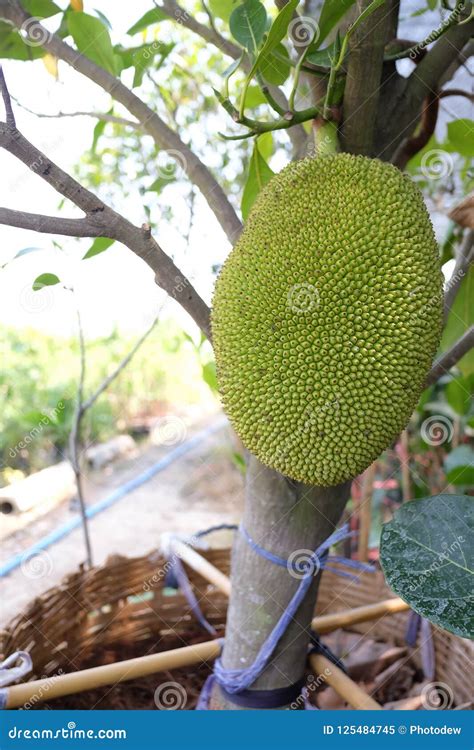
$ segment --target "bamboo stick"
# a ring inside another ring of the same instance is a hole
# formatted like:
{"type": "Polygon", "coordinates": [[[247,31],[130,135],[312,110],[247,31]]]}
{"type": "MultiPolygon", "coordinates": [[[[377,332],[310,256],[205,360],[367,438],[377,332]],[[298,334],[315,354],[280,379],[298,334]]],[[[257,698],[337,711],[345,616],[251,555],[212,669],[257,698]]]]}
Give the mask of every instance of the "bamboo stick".
{"type": "Polygon", "coordinates": [[[400,598],[390,598],[374,604],[366,605],[332,614],[315,617],[312,622],[312,628],[320,634],[324,634],[332,631],[338,628],[342,628],[381,617],[388,614],[392,614],[406,611],[410,609],[409,605],[400,598]]]}
{"type": "Polygon", "coordinates": [[[326,683],[332,687],[345,701],[355,709],[364,710],[383,710],[381,706],[364,691],[339,668],[324,655],[315,653],[310,655],[309,660],[313,671],[318,677],[322,677],[326,683]]]}
{"type": "Polygon", "coordinates": [[[172,550],[179,558],[185,562],[198,573],[215,586],[227,596],[230,596],[231,585],[229,577],[224,574],[195,550],[185,543],[177,539],[171,539],[170,543],[172,550]]]}
{"type": "Polygon", "coordinates": [[[39,680],[32,681],[9,687],[6,708],[10,709],[20,707],[27,703],[34,704],[38,702],[81,692],[87,690],[114,684],[168,670],[200,663],[217,658],[221,650],[221,645],[219,639],[198,644],[101,666],[39,680]]]}

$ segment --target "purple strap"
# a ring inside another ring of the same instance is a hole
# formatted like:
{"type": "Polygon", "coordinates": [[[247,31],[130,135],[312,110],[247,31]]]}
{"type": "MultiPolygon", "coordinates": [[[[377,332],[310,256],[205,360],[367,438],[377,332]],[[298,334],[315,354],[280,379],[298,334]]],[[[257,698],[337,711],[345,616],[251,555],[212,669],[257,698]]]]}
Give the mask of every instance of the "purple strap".
{"type": "Polygon", "coordinates": [[[421,664],[424,675],[427,680],[433,680],[435,676],[436,661],[434,644],[432,634],[431,622],[414,611],[410,611],[405,638],[406,642],[411,648],[415,648],[419,632],[421,635],[421,642],[420,646],[421,664]]]}
{"type": "Polygon", "coordinates": [[[206,630],[210,635],[215,636],[216,632],[215,628],[209,623],[202,612],[197,599],[191,586],[187,575],[181,560],[176,554],[172,554],[171,559],[174,573],[176,577],[179,586],[187,600],[194,614],[199,622],[206,630]]]}
{"type": "MultiPolygon", "coordinates": [[[[324,566],[331,546],[354,534],[345,524],[341,529],[334,531],[312,554],[306,563],[306,570],[303,570],[299,585],[282,615],[269,635],[260,648],[253,664],[246,668],[232,669],[225,669],[220,658],[215,661],[214,673],[218,682],[226,692],[232,694],[241,692],[253,684],[266,668],[280,640],[286,631],[287,627],[294,618],[310,587],[315,573],[324,566]]],[[[251,548],[262,557],[282,567],[291,567],[291,561],[286,560],[263,548],[255,542],[242,525],[240,531],[251,548]]],[[[374,570],[373,566],[357,563],[365,570],[374,570]]]]}

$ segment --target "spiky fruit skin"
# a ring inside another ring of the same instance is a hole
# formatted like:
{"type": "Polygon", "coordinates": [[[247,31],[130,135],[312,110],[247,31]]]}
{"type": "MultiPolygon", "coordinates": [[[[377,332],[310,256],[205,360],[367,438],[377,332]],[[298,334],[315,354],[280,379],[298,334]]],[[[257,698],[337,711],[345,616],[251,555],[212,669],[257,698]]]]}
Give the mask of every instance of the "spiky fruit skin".
{"type": "Polygon", "coordinates": [[[419,397],[439,341],[442,315],[442,278],[437,245],[421,193],[411,180],[395,168],[378,160],[343,153],[294,162],[271,180],[255,203],[242,234],[225,263],[216,284],[212,314],[212,328],[219,386],[225,411],[245,446],[267,465],[296,480],[320,486],[335,485],[358,475],[389,445],[407,423],[419,397]]]}

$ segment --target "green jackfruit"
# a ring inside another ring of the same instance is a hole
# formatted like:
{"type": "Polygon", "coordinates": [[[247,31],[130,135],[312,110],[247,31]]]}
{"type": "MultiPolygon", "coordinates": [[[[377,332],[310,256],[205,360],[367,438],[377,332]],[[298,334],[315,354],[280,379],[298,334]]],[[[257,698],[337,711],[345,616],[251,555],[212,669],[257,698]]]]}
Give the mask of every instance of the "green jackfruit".
{"type": "Polygon", "coordinates": [[[245,446],[267,465],[296,480],[322,486],[338,484],[359,474],[385,449],[406,425],[419,397],[439,341],[442,315],[442,277],[436,241],[420,191],[409,178],[391,165],[361,156],[341,154],[302,160],[287,167],[267,184],[255,203],[242,234],[225,263],[217,281],[212,310],[212,327],[218,378],[224,408],[245,446]]]}

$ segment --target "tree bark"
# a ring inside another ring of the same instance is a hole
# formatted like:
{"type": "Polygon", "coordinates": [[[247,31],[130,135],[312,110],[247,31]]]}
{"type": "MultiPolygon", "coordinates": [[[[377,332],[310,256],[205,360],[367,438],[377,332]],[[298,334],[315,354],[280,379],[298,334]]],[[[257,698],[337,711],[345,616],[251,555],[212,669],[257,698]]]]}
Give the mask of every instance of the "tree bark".
{"type": "MultiPolygon", "coordinates": [[[[277,555],[286,559],[299,552],[303,560],[331,534],[340,518],[349,496],[350,482],[331,488],[311,487],[291,480],[263,465],[251,455],[247,469],[246,496],[243,524],[250,536],[261,546],[277,555]]],[[[224,667],[228,669],[245,668],[252,664],[260,647],[274,627],[298,587],[300,579],[288,570],[262,558],[250,547],[241,534],[237,534],[232,555],[232,591],[227,620],[225,645],[222,658],[224,667]]],[[[268,666],[250,689],[259,690],[287,687],[303,677],[310,634],[310,626],[315,604],[320,575],[317,574],[307,595],[290,626],[280,641],[268,666]]],[[[238,709],[239,707],[224,698],[217,686],[210,707],[217,709],[238,709]]]]}

